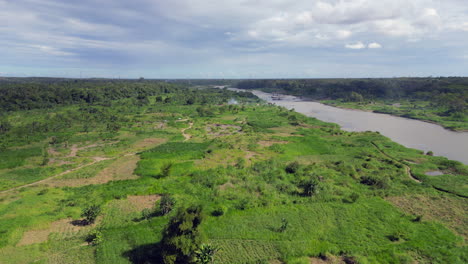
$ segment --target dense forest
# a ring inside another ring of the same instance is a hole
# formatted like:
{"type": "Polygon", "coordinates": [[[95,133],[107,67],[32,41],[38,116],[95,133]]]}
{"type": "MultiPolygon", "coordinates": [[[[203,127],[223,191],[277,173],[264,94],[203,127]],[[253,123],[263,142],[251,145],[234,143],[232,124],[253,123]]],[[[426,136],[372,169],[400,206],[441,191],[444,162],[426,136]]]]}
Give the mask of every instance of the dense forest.
{"type": "Polygon", "coordinates": [[[283,92],[290,94],[310,97],[316,99],[342,99],[353,101],[383,99],[410,99],[431,101],[449,107],[450,111],[459,112],[463,112],[467,110],[468,100],[468,78],[454,77],[440,78],[404,78],[362,79],[309,79],[287,80],[252,80],[240,81],[237,85],[238,88],[245,89],[268,89],[283,92]]]}

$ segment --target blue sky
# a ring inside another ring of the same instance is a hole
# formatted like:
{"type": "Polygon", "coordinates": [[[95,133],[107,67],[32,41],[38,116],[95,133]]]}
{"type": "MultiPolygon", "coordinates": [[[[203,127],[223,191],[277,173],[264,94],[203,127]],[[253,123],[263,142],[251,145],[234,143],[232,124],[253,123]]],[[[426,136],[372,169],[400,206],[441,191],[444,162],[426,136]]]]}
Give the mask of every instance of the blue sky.
{"type": "Polygon", "coordinates": [[[0,0],[0,76],[35,76],[137,78],[141,76],[147,78],[289,78],[428,76],[468,76],[468,4],[466,0],[378,0],[294,0],[96,0],[0,0]]]}

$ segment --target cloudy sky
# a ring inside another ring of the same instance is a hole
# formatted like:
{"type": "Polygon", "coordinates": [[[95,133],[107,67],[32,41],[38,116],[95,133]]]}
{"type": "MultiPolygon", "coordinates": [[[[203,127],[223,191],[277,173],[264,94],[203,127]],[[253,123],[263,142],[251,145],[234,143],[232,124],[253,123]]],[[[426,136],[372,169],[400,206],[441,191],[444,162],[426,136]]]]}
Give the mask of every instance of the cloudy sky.
{"type": "Polygon", "coordinates": [[[141,76],[148,78],[282,78],[426,76],[468,76],[468,0],[281,0],[130,0],[0,0],[0,76],[124,77],[137,78],[141,76]]]}

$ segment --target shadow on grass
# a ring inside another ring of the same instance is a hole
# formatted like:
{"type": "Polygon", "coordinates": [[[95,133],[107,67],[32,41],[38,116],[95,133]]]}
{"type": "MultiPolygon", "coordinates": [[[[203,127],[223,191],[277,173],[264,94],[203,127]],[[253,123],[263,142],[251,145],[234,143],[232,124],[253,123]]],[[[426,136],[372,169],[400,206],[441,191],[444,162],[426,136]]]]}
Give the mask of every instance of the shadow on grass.
{"type": "Polygon", "coordinates": [[[157,243],[156,244],[152,244],[142,245],[135,248],[131,250],[124,252],[122,255],[126,258],[132,263],[135,264],[163,264],[162,256],[161,255],[160,245],[161,244],[157,243]]]}

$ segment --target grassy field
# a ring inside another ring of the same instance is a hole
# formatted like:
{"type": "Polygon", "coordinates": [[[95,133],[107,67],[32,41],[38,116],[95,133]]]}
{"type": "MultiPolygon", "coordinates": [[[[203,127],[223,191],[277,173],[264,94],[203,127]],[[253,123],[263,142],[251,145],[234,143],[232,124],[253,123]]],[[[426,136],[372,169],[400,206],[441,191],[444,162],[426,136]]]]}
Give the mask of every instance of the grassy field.
{"type": "Polygon", "coordinates": [[[148,104],[124,108],[117,102],[109,112],[116,118],[117,130],[99,121],[86,129],[85,122],[72,118],[80,106],[65,106],[52,109],[11,112],[8,118],[17,126],[34,121],[29,117],[34,114],[36,120],[45,120],[62,115],[69,125],[54,132],[39,132],[20,139],[10,138],[8,144],[0,152],[0,257],[0,263],[151,263],[164,229],[176,210],[191,205],[202,205],[205,217],[201,225],[204,242],[220,247],[214,263],[310,263],[320,257],[325,264],[340,259],[349,263],[468,263],[466,203],[468,168],[462,164],[439,157],[426,156],[419,151],[403,147],[377,133],[341,131],[337,125],[322,122],[282,108],[249,100],[240,105],[214,104],[208,107],[199,104],[163,103],[151,98],[148,104]],[[169,195],[175,200],[175,208],[167,215],[144,215],[156,207],[163,195],[169,195]],[[102,210],[94,225],[80,225],[82,210],[91,205],[100,205],[102,210]],[[86,239],[91,232],[99,232],[102,237],[98,244],[87,243],[86,239]],[[441,169],[445,175],[429,177],[424,172],[441,169]]]}

